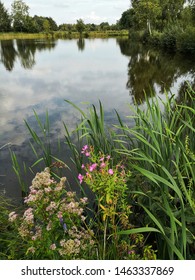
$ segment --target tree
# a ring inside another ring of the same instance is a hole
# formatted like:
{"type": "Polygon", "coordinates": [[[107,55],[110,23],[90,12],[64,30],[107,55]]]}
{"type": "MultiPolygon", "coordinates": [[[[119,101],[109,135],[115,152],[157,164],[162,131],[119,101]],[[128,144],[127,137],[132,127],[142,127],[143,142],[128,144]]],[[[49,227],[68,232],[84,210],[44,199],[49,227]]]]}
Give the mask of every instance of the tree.
{"type": "Polygon", "coordinates": [[[184,3],[187,1],[183,0],[160,0],[161,12],[162,21],[166,22],[165,23],[165,25],[169,23],[173,23],[174,22],[180,17],[181,13],[184,8],[184,3]]]}
{"type": "Polygon", "coordinates": [[[145,0],[135,1],[136,0],[132,1],[132,4],[134,8],[135,13],[135,17],[140,26],[140,27],[145,28],[147,29],[150,34],[151,34],[152,30],[152,26],[155,26],[157,20],[161,13],[161,8],[159,2],[159,0],[145,0]]]}
{"type": "Polygon", "coordinates": [[[103,30],[109,30],[110,26],[108,22],[103,22],[101,23],[100,24],[100,29],[103,30]]]}
{"type": "Polygon", "coordinates": [[[119,24],[120,29],[129,29],[133,27],[135,27],[136,23],[135,17],[135,13],[134,9],[130,8],[132,9],[129,9],[123,12],[118,24],[119,24]]]}
{"type": "Polygon", "coordinates": [[[13,27],[14,31],[19,32],[26,32],[26,21],[28,20],[29,14],[29,8],[27,4],[21,0],[14,0],[14,1],[11,6],[12,7],[12,11],[13,27]]]}
{"type": "Polygon", "coordinates": [[[45,19],[43,23],[43,28],[46,33],[49,33],[51,30],[51,28],[49,20],[45,19]]]}
{"type": "Polygon", "coordinates": [[[82,34],[82,33],[85,29],[85,25],[82,19],[78,19],[80,20],[77,20],[76,28],[77,30],[80,34],[81,36],[82,34]]]}
{"type": "Polygon", "coordinates": [[[54,20],[50,17],[45,18],[48,20],[50,25],[50,29],[53,31],[57,31],[58,30],[58,26],[54,20]]]}
{"type": "Polygon", "coordinates": [[[0,2],[0,32],[7,32],[11,30],[11,18],[4,6],[3,3],[0,2]]]}

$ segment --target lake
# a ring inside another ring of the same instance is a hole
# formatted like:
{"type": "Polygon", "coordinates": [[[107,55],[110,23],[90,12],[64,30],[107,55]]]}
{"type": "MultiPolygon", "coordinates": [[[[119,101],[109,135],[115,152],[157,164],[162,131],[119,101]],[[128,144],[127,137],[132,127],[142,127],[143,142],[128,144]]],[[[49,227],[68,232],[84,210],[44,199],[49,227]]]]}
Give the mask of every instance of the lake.
{"type": "Polygon", "coordinates": [[[150,96],[156,95],[163,99],[165,90],[181,96],[186,82],[194,84],[195,72],[195,58],[156,51],[122,38],[110,38],[106,39],[38,40],[8,40],[0,41],[0,96],[1,100],[0,107],[0,191],[12,197],[20,197],[20,189],[15,175],[12,170],[9,147],[15,152],[21,162],[25,162],[30,166],[34,160],[28,143],[30,137],[24,123],[24,119],[34,128],[36,124],[33,109],[43,121],[48,109],[51,127],[51,136],[54,143],[65,137],[62,122],[65,122],[70,129],[74,129],[79,118],[78,112],[70,105],[63,100],[70,100],[85,111],[92,104],[97,105],[100,99],[105,110],[105,119],[109,126],[116,122],[115,108],[123,118],[130,114],[129,104],[133,105],[135,101],[144,107],[144,90],[150,96]]]}

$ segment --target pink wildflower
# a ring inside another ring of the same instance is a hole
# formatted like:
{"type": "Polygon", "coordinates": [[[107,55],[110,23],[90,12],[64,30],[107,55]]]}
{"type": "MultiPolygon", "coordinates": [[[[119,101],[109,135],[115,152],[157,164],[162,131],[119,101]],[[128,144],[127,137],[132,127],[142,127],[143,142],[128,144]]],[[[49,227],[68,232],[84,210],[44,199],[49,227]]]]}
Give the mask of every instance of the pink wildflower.
{"type": "Polygon", "coordinates": [[[57,214],[57,216],[59,219],[63,217],[62,212],[60,210],[57,214]]]}
{"type": "Polygon", "coordinates": [[[103,161],[100,166],[102,168],[104,168],[106,165],[103,161]]]}
{"type": "Polygon", "coordinates": [[[50,247],[51,250],[55,250],[56,249],[56,245],[54,244],[53,243],[50,247]]]}
{"type": "Polygon", "coordinates": [[[86,152],[85,154],[87,158],[88,157],[90,156],[90,152],[86,152]]]}
{"type": "Polygon", "coordinates": [[[84,145],[81,152],[82,154],[86,153],[86,152],[88,149],[88,145],[84,145]]]}
{"type": "Polygon", "coordinates": [[[104,162],[104,157],[100,158],[101,163],[103,160],[104,162]]]}
{"type": "Polygon", "coordinates": [[[90,173],[91,172],[96,169],[97,165],[95,162],[94,164],[92,164],[89,168],[90,173]]]}
{"type": "Polygon", "coordinates": [[[81,166],[82,169],[85,169],[85,165],[83,163],[81,166]]]}
{"type": "Polygon", "coordinates": [[[111,157],[109,154],[107,157],[108,161],[111,157]]]}
{"type": "Polygon", "coordinates": [[[110,175],[114,175],[112,174],[114,173],[112,169],[109,169],[108,172],[110,175]]]}
{"type": "Polygon", "coordinates": [[[80,185],[83,181],[84,176],[83,175],[79,173],[78,178],[80,183],[80,185]]]}

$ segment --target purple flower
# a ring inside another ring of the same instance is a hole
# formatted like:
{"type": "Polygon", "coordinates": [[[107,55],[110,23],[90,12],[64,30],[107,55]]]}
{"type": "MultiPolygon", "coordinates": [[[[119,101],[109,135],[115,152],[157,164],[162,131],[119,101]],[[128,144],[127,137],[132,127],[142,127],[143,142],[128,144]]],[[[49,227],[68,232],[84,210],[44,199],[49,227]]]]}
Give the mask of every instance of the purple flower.
{"type": "Polygon", "coordinates": [[[109,169],[108,172],[110,175],[114,175],[112,174],[114,173],[112,169],[109,169]]]}
{"type": "Polygon", "coordinates": [[[83,175],[79,173],[78,178],[80,183],[80,185],[83,181],[84,176],[83,175]]]}
{"type": "Polygon", "coordinates": [[[90,173],[91,172],[96,169],[97,165],[95,162],[94,164],[92,164],[89,168],[90,173]]]}
{"type": "Polygon", "coordinates": [[[81,166],[82,169],[85,169],[85,165],[83,163],[81,166]]]}
{"type": "Polygon", "coordinates": [[[86,152],[85,154],[88,158],[90,156],[90,152],[86,152]]]}
{"type": "Polygon", "coordinates": [[[67,231],[67,226],[65,222],[63,225],[64,232],[65,231],[67,231]]]}

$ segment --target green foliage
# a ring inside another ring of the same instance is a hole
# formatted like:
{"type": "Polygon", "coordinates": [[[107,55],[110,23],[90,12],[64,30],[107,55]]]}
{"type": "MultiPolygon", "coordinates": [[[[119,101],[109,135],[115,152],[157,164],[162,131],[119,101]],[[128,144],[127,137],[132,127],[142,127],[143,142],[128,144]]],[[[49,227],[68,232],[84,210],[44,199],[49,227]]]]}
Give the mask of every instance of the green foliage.
{"type": "Polygon", "coordinates": [[[80,20],[77,20],[76,28],[79,33],[82,34],[85,29],[85,25],[82,19],[78,19],[80,20]]]}
{"type": "Polygon", "coordinates": [[[125,29],[136,28],[136,24],[135,13],[134,9],[129,9],[122,13],[122,14],[118,24],[119,24],[120,28],[121,29],[125,29]]]}
{"type": "Polygon", "coordinates": [[[134,119],[136,123],[135,127],[131,128],[123,127],[127,141],[131,137],[133,141],[132,150],[121,148],[120,153],[129,157],[130,161],[129,163],[133,173],[133,168],[137,177],[141,176],[141,184],[134,193],[137,197],[139,206],[143,208],[146,215],[143,220],[143,225],[148,224],[152,226],[156,226],[162,235],[157,235],[158,253],[158,257],[172,259],[176,258],[183,259],[189,258],[192,251],[191,245],[195,239],[195,233],[191,226],[187,221],[195,216],[195,194],[192,190],[195,181],[194,164],[194,156],[192,152],[194,149],[193,141],[194,135],[194,108],[186,105],[189,98],[192,105],[194,102],[194,92],[188,91],[184,99],[182,104],[178,104],[174,101],[173,97],[160,104],[156,98],[151,100],[146,99],[147,107],[146,111],[142,111],[139,107],[136,107],[134,119]],[[190,136],[186,141],[186,135],[190,136]],[[163,104],[163,109],[160,108],[163,104]],[[164,112],[162,115],[161,110],[164,112]]]}
{"type": "Polygon", "coordinates": [[[23,243],[21,238],[16,234],[15,229],[11,226],[9,221],[8,220],[9,215],[10,211],[14,210],[19,212],[20,210],[19,206],[15,205],[11,200],[2,195],[0,195],[0,245],[0,260],[9,260],[22,259],[24,251],[23,250],[23,243]]]}
{"type": "Polygon", "coordinates": [[[11,31],[11,19],[10,15],[9,15],[7,10],[5,9],[4,4],[0,2],[0,32],[7,32],[11,31]]]}
{"type": "Polygon", "coordinates": [[[155,26],[157,19],[161,12],[161,9],[158,0],[149,1],[141,0],[143,1],[139,1],[134,4],[135,16],[140,26],[148,30],[148,31],[151,35],[152,30],[152,26],[155,26]]]}
{"type": "Polygon", "coordinates": [[[190,26],[186,28],[185,32],[180,32],[177,36],[177,49],[181,52],[188,53],[194,53],[195,51],[195,27],[190,26]]]}
{"type": "MultiPolygon", "coordinates": [[[[122,235],[122,230],[132,228],[132,225],[130,221],[132,216],[131,207],[128,202],[128,186],[127,188],[128,181],[131,176],[131,172],[123,164],[123,162],[119,162],[115,165],[113,164],[113,160],[110,155],[106,155],[96,151],[93,146],[89,147],[84,145],[81,152],[87,159],[87,163],[82,165],[82,174],[77,175],[81,185],[84,181],[95,195],[95,204],[91,210],[94,216],[93,227],[95,229],[98,248],[98,255],[100,259],[142,259],[146,257],[145,251],[148,245],[144,246],[144,236],[140,233],[145,232],[150,232],[154,229],[149,228],[129,230],[122,235]],[[133,251],[133,254],[128,253],[133,251]]],[[[155,253],[151,247],[150,248],[151,258],[155,259],[155,253]]]]}
{"type": "Polygon", "coordinates": [[[26,22],[29,16],[29,8],[27,4],[21,0],[14,0],[11,6],[12,6],[12,12],[11,14],[13,22],[13,27],[14,31],[19,32],[25,32],[26,30],[26,22]]]}

